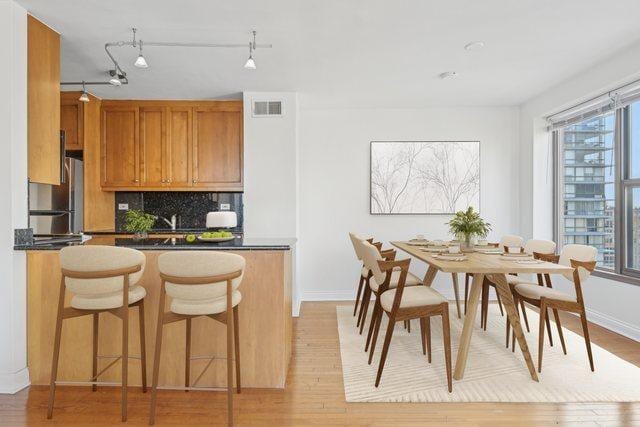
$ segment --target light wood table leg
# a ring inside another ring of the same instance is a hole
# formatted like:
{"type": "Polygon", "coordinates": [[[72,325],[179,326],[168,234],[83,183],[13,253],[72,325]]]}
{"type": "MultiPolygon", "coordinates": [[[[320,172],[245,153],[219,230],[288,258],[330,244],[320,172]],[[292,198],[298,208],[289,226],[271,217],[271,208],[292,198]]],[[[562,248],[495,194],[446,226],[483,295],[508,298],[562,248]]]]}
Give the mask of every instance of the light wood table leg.
{"type": "Polygon", "coordinates": [[[484,278],[484,274],[474,273],[471,289],[468,300],[468,309],[466,313],[463,329],[461,336],[460,341],[453,378],[459,380],[463,378],[470,344],[480,295],[484,278]]]}
{"type": "Polygon", "coordinates": [[[533,362],[522,327],[519,320],[513,298],[504,274],[493,274],[489,276],[491,281],[496,284],[496,289],[502,300],[503,305],[513,329],[515,337],[517,338],[520,348],[531,376],[534,381],[538,381],[538,377],[533,362]]]}
{"type": "Polygon", "coordinates": [[[430,287],[431,286],[436,275],[438,271],[439,270],[435,267],[431,265],[429,265],[428,269],[423,279],[423,284],[430,287]]]}

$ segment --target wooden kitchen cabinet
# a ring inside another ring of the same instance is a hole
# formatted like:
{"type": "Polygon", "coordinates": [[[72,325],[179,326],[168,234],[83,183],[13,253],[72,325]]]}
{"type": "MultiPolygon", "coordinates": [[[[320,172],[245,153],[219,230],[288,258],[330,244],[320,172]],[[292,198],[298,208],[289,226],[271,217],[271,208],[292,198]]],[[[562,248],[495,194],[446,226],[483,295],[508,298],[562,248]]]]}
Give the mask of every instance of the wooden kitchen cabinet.
{"type": "Polygon", "coordinates": [[[28,134],[28,177],[31,182],[59,185],[61,176],[60,110],[60,35],[50,28],[30,15],[27,16],[27,88],[28,134]]]}
{"type": "Polygon", "coordinates": [[[74,91],[74,92],[61,92],[60,115],[60,129],[65,132],[65,149],[72,151],[83,149],[84,137],[84,103],[78,100],[81,92],[74,91]]]}
{"type": "Polygon", "coordinates": [[[168,107],[168,119],[169,129],[167,141],[166,160],[165,165],[166,165],[168,185],[173,188],[188,187],[192,186],[192,137],[193,133],[192,124],[193,113],[192,108],[186,107],[168,107]]]}
{"type": "Polygon", "coordinates": [[[151,186],[163,186],[167,180],[165,172],[166,144],[166,109],[161,107],[143,107],[139,109],[139,131],[141,159],[141,179],[140,186],[144,187],[151,186]]]}
{"type": "Polygon", "coordinates": [[[103,186],[118,188],[140,187],[140,158],[139,133],[138,108],[131,106],[102,106],[101,135],[102,164],[101,169],[103,186]]]}
{"type": "Polygon", "coordinates": [[[216,187],[222,190],[232,191],[237,188],[242,186],[242,122],[241,111],[222,111],[210,108],[196,108],[194,112],[193,165],[193,187],[216,187]]]}
{"type": "Polygon", "coordinates": [[[151,191],[243,191],[243,171],[242,103],[238,101],[103,101],[102,125],[103,175],[102,188],[107,191],[124,190],[151,191]],[[131,136],[133,131],[139,140],[131,136]]]}

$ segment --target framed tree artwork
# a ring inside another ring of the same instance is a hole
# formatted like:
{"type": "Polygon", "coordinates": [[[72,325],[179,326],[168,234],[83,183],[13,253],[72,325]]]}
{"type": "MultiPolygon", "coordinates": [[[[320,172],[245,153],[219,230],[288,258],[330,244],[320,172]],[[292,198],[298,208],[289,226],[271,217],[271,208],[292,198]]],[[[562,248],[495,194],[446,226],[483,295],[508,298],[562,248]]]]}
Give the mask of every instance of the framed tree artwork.
{"type": "Polygon", "coordinates": [[[378,215],[407,214],[452,214],[457,211],[464,210],[471,206],[479,211],[480,205],[480,141],[371,141],[371,150],[370,213],[378,215]]]}

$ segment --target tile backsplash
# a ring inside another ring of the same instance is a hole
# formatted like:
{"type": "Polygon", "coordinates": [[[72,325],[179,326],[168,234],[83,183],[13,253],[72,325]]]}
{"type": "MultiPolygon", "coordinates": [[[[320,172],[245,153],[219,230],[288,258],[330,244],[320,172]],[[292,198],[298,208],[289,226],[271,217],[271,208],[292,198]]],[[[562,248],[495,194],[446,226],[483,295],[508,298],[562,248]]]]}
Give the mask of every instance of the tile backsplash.
{"type": "MultiPolygon", "coordinates": [[[[116,231],[123,231],[126,210],[120,210],[118,205],[127,204],[129,209],[140,209],[147,213],[164,217],[170,220],[172,215],[177,215],[177,229],[204,229],[206,225],[206,216],[208,212],[221,210],[220,204],[230,204],[230,211],[235,211],[238,216],[238,227],[231,230],[241,232],[243,223],[243,206],[242,193],[206,192],[115,192],[116,231]]],[[[161,230],[167,230],[171,227],[159,218],[154,225],[154,229],[161,230]]]]}

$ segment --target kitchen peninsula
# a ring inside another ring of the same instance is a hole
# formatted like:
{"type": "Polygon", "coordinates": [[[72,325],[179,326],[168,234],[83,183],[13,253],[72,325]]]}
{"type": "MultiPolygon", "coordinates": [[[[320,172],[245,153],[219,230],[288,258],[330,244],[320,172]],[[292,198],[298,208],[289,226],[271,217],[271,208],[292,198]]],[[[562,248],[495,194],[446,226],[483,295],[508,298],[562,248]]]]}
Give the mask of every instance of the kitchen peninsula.
{"type": "MultiPolygon", "coordinates": [[[[142,250],[146,257],[146,266],[140,283],[146,290],[144,318],[147,360],[153,360],[160,285],[157,261],[158,255],[171,250],[225,250],[241,255],[246,259],[245,273],[240,289],[243,295],[239,313],[240,351],[242,366],[242,386],[260,388],[284,388],[291,353],[292,333],[292,305],[291,296],[293,239],[238,239],[223,243],[188,243],[180,237],[151,238],[138,241],[121,235],[95,236],[82,244],[123,246],[142,250]]],[[[40,385],[49,384],[59,284],[61,276],[57,251],[67,244],[16,246],[27,251],[28,277],[28,366],[32,384],[40,385]]],[[[64,381],[83,381],[91,377],[92,320],[90,315],[66,322],[63,328],[60,363],[58,378],[64,381]]],[[[222,387],[226,385],[225,326],[204,317],[192,320],[192,356],[216,356],[196,386],[211,387],[222,387]]],[[[161,387],[182,387],[184,380],[186,340],[184,322],[165,326],[159,383],[161,387]]],[[[104,313],[100,318],[99,355],[120,355],[120,319],[104,313]]],[[[131,316],[129,340],[130,354],[140,354],[137,316],[131,316]]],[[[130,385],[141,386],[139,360],[129,359],[130,385]]],[[[192,378],[197,378],[210,361],[204,358],[192,361],[192,378]]],[[[106,371],[101,381],[119,381],[120,370],[117,366],[106,371]]],[[[105,368],[113,359],[100,359],[98,370],[105,368]]],[[[151,370],[148,366],[147,372],[150,382],[151,370]]]]}

